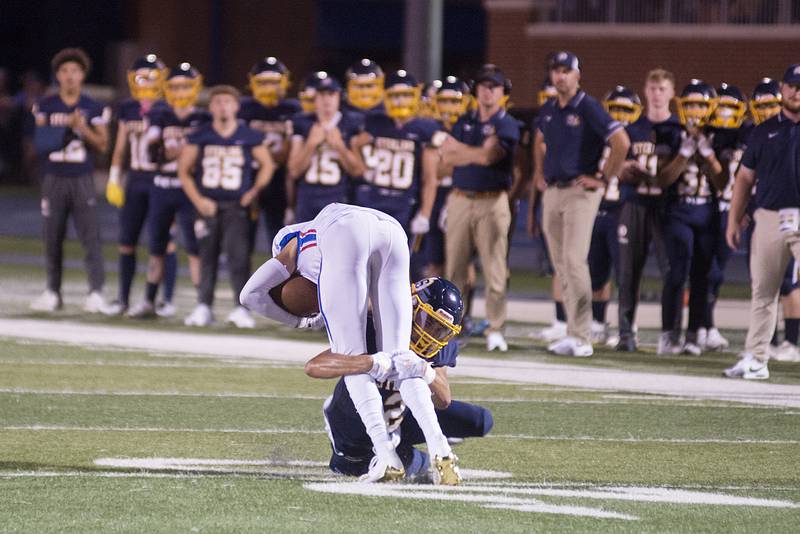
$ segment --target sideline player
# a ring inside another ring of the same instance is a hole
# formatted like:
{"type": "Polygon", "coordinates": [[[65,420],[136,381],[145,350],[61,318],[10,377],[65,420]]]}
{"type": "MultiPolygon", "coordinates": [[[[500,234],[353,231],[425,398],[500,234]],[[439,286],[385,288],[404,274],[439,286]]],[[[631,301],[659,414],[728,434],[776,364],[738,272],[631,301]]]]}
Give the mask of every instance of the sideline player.
{"type": "Polygon", "coordinates": [[[32,111],[36,126],[36,149],[44,158],[41,207],[43,219],[46,260],[47,284],[46,290],[29,305],[33,310],[53,312],[62,307],[63,242],[66,235],[68,219],[71,215],[84,251],[89,290],[83,308],[87,313],[100,313],[107,305],[102,295],[105,278],[97,215],[97,202],[94,185],[94,152],[103,153],[108,149],[108,123],[111,110],[82,93],[83,82],[91,67],[91,61],[85,52],[78,48],[67,48],[58,52],[51,61],[52,70],[58,83],[58,93],[44,97],[35,104],[32,111]]]}
{"type": "Polygon", "coordinates": [[[274,165],[260,133],[238,122],[236,115],[239,105],[239,91],[232,86],[213,86],[209,92],[209,109],[213,121],[188,135],[178,161],[178,175],[184,191],[199,213],[194,228],[199,245],[201,265],[198,304],[184,322],[190,326],[207,326],[213,321],[212,308],[220,255],[224,247],[236,306],[226,320],[240,328],[253,328],[255,324],[247,309],[239,305],[238,297],[250,274],[249,210],[263,188],[269,183],[274,165]],[[258,164],[258,173],[254,179],[253,161],[258,164]]]}
{"type": "Polygon", "coordinates": [[[136,248],[148,214],[151,191],[158,166],[156,154],[160,137],[160,129],[152,123],[152,113],[160,106],[166,67],[156,55],[151,53],[134,61],[127,74],[131,98],[120,103],[117,116],[118,126],[115,147],[112,155],[106,194],[109,203],[119,208],[119,228],[118,249],[119,253],[118,298],[104,309],[105,315],[121,315],[128,310],[131,287],[136,273],[136,248]],[[121,175],[127,158],[128,164],[123,186],[121,175]]]}
{"type": "MultiPolygon", "coordinates": [[[[412,299],[409,290],[409,251],[405,232],[395,219],[377,210],[343,204],[330,204],[312,221],[288,226],[280,231],[273,242],[273,257],[256,271],[241,292],[241,303],[259,313],[293,327],[308,324],[276,304],[268,292],[296,272],[317,285],[320,315],[327,329],[332,353],[348,355],[362,355],[367,352],[366,339],[367,311],[371,303],[376,330],[377,350],[391,355],[392,365],[400,372],[399,392],[423,431],[432,461],[444,484],[460,483],[456,459],[439,425],[431,398],[430,389],[423,376],[427,369],[418,364],[419,357],[408,349],[412,333],[412,299]]],[[[366,478],[371,481],[394,480],[404,477],[404,467],[388,432],[383,416],[383,404],[375,379],[365,373],[345,377],[345,384],[374,447],[377,458],[366,478]]],[[[426,341],[429,351],[446,343],[459,331],[450,321],[426,313],[427,320],[438,322],[447,333],[442,338],[426,341]]]]}
{"type": "MultiPolygon", "coordinates": [[[[493,419],[489,409],[452,399],[446,367],[455,367],[459,344],[454,338],[434,353],[418,349],[427,335],[436,338],[442,334],[439,322],[427,320],[433,313],[448,314],[457,325],[463,314],[463,304],[457,288],[445,280],[435,277],[421,280],[411,286],[414,303],[411,347],[425,367],[428,363],[436,371],[430,387],[439,423],[448,439],[486,436],[493,426],[493,419]]],[[[323,413],[333,452],[329,464],[332,471],[342,474],[360,476],[368,473],[370,461],[374,456],[370,439],[365,430],[347,390],[344,379],[337,381],[333,394],[324,402],[323,413]]],[[[397,445],[396,449],[403,462],[407,478],[421,480],[426,478],[430,467],[429,457],[412,446],[424,442],[424,436],[416,421],[406,408],[396,387],[396,371],[384,372],[389,378],[382,381],[378,378],[388,429],[397,445]]],[[[305,368],[307,375],[316,378],[336,378],[354,374],[371,373],[376,360],[385,359],[387,354],[377,352],[374,327],[370,320],[368,324],[367,354],[357,356],[332,354],[328,349],[307,362],[305,368]]]]}
{"type": "Polygon", "coordinates": [[[367,58],[363,58],[349,67],[345,73],[346,87],[346,100],[343,105],[343,110],[369,114],[373,112],[383,112],[384,90],[385,75],[381,67],[375,62],[367,58]]]}
{"type": "Polygon", "coordinates": [[[295,217],[299,222],[313,219],[327,204],[346,201],[351,178],[355,173],[360,171],[356,157],[347,146],[348,140],[360,130],[361,118],[349,112],[340,112],[341,84],[325,71],[318,71],[306,83],[306,89],[313,91],[314,112],[297,116],[293,120],[291,145],[288,162],[288,175],[294,186],[289,189],[293,191],[295,217]]]}
{"type": "Polygon", "coordinates": [[[202,88],[202,76],[190,63],[182,62],[177,67],[170,70],[164,85],[165,98],[169,105],[152,114],[152,122],[160,130],[159,169],[154,180],[151,192],[148,220],[149,256],[145,299],[129,310],[130,317],[146,317],[155,314],[164,317],[175,315],[175,309],[171,298],[175,286],[168,287],[170,278],[174,279],[177,268],[177,261],[174,242],[171,238],[171,230],[176,219],[181,230],[187,252],[192,283],[197,288],[200,278],[200,265],[199,250],[194,230],[195,213],[193,205],[184,192],[177,174],[177,159],[188,134],[211,120],[207,111],[196,108],[195,104],[202,88]],[[165,279],[164,302],[156,308],[155,301],[157,289],[161,281],[165,279]]]}

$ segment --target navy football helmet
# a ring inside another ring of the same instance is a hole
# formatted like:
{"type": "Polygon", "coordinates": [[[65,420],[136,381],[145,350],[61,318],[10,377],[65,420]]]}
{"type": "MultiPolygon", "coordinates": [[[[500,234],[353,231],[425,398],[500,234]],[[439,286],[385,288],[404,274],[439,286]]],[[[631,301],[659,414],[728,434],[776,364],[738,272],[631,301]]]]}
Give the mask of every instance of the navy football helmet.
{"type": "Polygon", "coordinates": [[[615,89],[608,93],[603,100],[603,104],[606,110],[613,119],[626,125],[635,122],[641,114],[642,110],[642,105],[639,96],[633,91],[619,84],[615,89]]]}
{"type": "Polygon", "coordinates": [[[696,127],[704,126],[708,122],[716,107],[718,102],[717,94],[713,87],[704,81],[697,79],[692,79],[676,99],[677,109],[681,124],[685,126],[696,127]]]}
{"type": "Polygon", "coordinates": [[[411,73],[401,69],[390,74],[385,78],[384,85],[384,97],[386,112],[390,117],[400,119],[407,119],[416,116],[419,111],[421,99],[421,88],[417,80],[411,73]]]}
{"type": "Polygon", "coordinates": [[[745,117],[747,108],[746,99],[741,90],[737,87],[723,82],[717,90],[718,104],[712,115],[709,123],[712,127],[728,129],[735,129],[740,127],[745,117]]]}
{"type": "Polygon", "coordinates": [[[384,77],[383,71],[377,63],[367,58],[363,58],[358,62],[352,65],[347,70],[345,75],[347,86],[347,97],[350,104],[357,108],[364,110],[372,109],[383,101],[384,77]]]}
{"type": "Polygon", "coordinates": [[[455,76],[449,75],[442,82],[435,95],[434,103],[437,117],[450,126],[454,124],[462,114],[466,113],[469,107],[471,97],[468,84],[455,76]]]}
{"type": "Polygon", "coordinates": [[[464,306],[459,289],[448,280],[436,276],[418,281],[411,286],[413,305],[413,317],[410,349],[424,359],[431,359],[457,335],[461,329],[460,325],[464,311],[464,306]]]}
{"type": "Polygon", "coordinates": [[[182,62],[177,67],[170,69],[164,85],[164,94],[168,104],[174,108],[184,108],[193,106],[197,100],[203,87],[203,78],[199,71],[188,62],[182,62]]]}
{"type": "Polygon", "coordinates": [[[128,84],[132,98],[139,100],[154,100],[162,97],[164,78],[165,80],[167,70],[165,64],[158,58],[156,54],[150,53],[136,60],[128,70],[127,75],[128,84]]]}
{"type": "Polygon", "coordinates": [[[765,77],[756,85],[749,103],[749,108],[755,124],[759,124],[767,120],[781,111],[782,99],[779,83],[775,80],[765,77]]]}
{"type": "Polygon", "coordinates": [[[558,95],[556,88],[553,85],[549,76],[550,75],[546,75],[539,90],[537,94],[537,98],[539,107],[542,107],[546,102],[552,98],[556,98],[558,95]]]}
{"type": "Polygon", "coordinates": [[[273,56],[268,56],[257,62],[251,69],[249,73],[249,84],[254,98],[265,107],[273,107],[277,105],[280,99],[285,97],[290,81],[290,73],[288,69],[280,60],[273,56]]]}

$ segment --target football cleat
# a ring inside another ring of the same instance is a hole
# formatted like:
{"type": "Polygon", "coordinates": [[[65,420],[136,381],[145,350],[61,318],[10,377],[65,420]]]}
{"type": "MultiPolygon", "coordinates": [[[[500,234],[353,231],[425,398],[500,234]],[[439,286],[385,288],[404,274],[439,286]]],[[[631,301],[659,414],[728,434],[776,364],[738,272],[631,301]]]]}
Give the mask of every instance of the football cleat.
{"type": "Polygon", "coordinates": [[[682,350],[682,346],[678,340],[677,340],[672,332],[662,332],[658,340],[657,353],[658,355],[675,354],[680,354],[682,350]]]}
{"type": "Polygon", "coordinates": [[[396,460],[393,461],[400,466],[392,465],[385,460],[379,459],[377,455],[373,457],[370,463],[370,467],[368,472],[359,478],[360,482],[374,483],[377,482],[395,482],[405,478],[405,471],[399,459],[395,454],[396,460]]]}
{"type": "Polygon", "coordinates": [[[120,301],[116,300],[106,304],[101,310],[101,314],[102,313],[107,316],[120,316],[124,314],[127,310],[127,306],[120,301]]]}
{"type": "Polygon", "coordinates": [[[494,331],[488,333],[487,338],[487,351],[499,350],[501,352],[507,352],[508,346],[506,341],[501,332],[494,331]]]}
{"type": "Polygon", "coordinates": [[[705,345],[705,349],[712,351],[723,351],[729,347],[729,341],[721,334],[717,328],[713,327],[707,330],[705,345]]]}
{"type": "Polygon", "coordinates": [[[187,326],[198,326],[202,327],[209,326],[213,321],[213,315],[209,306],[205,304],[198,304],[191,313],[190,315],[185,318],[184,323],[187,326]]]}
{"type": "Polygon", "coordinates": [[[724,376],[731,378],[739,378],[751,380],[760,380],[769,378],[769,373],[767,363],[757,360],[751,353],[743,353],[739,361],[733,366],[723,371],[724,376]]]}
{"type": "Polygon", "coordinates": [[[582,342],[578,339],[571,336],[567,336],[548,345],[548,351],[558,355],[563,355],[579,357],[588,357],[593,355],[593,349],[591,344],[582,342]]]}
{"type": "Polygon", "coordinates": [[[167,318],[175,316],[177,312],[177,308],[175,306],[172,302],[162,302],[157,305],[156,310],[156,315],[163,318],[167,318]]]}
{"type": "Polygon", "coordinates": [[[605,344],[608,339],[609,335],[609,329],[608,324],[599,322],[593,320],[591,324],[591,340],[593,344],[605,344]]]}
{"type": "Polygon", "coordinates": [[[255,321],[249,311],[242,306],[238,306],[226,317],[226,322],[234,325],[238,328],[247,329],[251,329],[255,328],[255,321]]]}
{"type": "Polygon", "coordinates": [[[462,479],[458,465],[458,457],[451,452],[451,456],[441,457],[437,455],[434,457],[432,475],[433,473],[433,481],[434,485],[446,485],[453,486],[461,484],[462,479]]]}
{"type": "Polygon", "coordinates": [[[624,334],[619,337],[619,340],[615,347],[615,352],[636,352],[638,349],[635,337],[631,334],[624,334]]]}
{"type": "Polygon", "coordinates": [[[31,303],[29,308],[35,311],[50,312],[60,309],[63,305],[61,297],[58,293],[50,290],[46,290],[31,303]]]}
{"type": "Polygon", "coordinates": [[[106,301],[100,292],[96,291],[92,291],[86,298],[84,302],[83,310],[88,313],[100,313],[106,305],[106,301]]]}
{"type": "Polygon", "coordinates": [[[687,341],[682,348],[682,354],[685,354],[693,356],[701,356],[703,351],[701,347],[697,342],[691,341],[687,341]]]}
{"type": "Polygon", "coordinates": [[[128,310],[127,316],[131,318],[149,318],[155,316],[155,309],[153,303],[149,302],[145,300],[145,301],[140,302],[128,310]]]}
{"type": "Polygon", "coordinates": [[[771,357],[777,361],[796,362],[800,361],[800,350],[798,346],[786,340],[784,340],[775,352],[774,356],[771,357]]]}
{"type": "Polygon", "coordinates": [[[555,320],[551,326],[529,334],[532,338],[548,342],[552,342],[560,339],[566,336],[567,329],[566,322],[555,320]]]}

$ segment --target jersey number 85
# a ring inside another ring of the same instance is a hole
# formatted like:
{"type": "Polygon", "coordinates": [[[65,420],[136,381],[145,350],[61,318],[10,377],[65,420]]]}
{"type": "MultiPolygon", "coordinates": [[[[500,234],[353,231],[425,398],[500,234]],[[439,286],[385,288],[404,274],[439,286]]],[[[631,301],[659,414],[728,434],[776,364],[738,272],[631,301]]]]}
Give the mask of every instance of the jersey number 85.
{"type": "Polygon", "coordinates": [[[202,163],[203,170],[202,181],[203,187],[207,189],[216,189],[221,188],[225,190],[235,191],[241,188],[242,182],[242,168],[244,164],[244,158],[241,156],[211,156],[203,158],[202,163]]]}

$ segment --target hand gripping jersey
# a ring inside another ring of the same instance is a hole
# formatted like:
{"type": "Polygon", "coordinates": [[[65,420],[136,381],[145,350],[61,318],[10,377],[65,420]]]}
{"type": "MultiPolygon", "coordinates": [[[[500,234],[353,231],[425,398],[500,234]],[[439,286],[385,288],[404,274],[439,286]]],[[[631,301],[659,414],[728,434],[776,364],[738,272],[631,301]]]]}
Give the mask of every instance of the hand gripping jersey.
{"type": "Polygon", "coordinates": [[[728,179],[725,188],[719,194],[719,207],[720,211],[726,211],[730,209],[730,203],[732,199],[733,189],[736,173],[747,145],[747,139],[754,125],[747,121],[745,124],[735,129],[713,129],[714,136],[713,145],[716,156],[723,165],[727,165],[727,173],[728,179]]]}
{"type": "Polygon", "coordinates": [[[85,144],[79,133],[68,127],[72,115],[77,109],[85,117],[88,124],[93,125],[107,125],[111,116],[111,109],[82,94],[75,105],[69,106],[63,101],[59,95],[55,94],[41,99],[38,103],[34,105],[32,110],[37,128],[50,128],[61,137],[60,132],[63,128],[63,138],[57,150],[51,151],[47,154],[44,169],[45,173],[60,176],[79,176],[91,173],[94,168],[94,160],[92,152],[85,144]]]}
{"type": "Polygon", "coordinates": [[[163,101],[154,102],[151,108],[146,113],[139,100],[129,99],[120,103],[117,113],[117,118],[120,124],[124,125],[127,131],[127,137],[129,160],[129,179],[152,179],[158,168],[158,164],[161,133],[160,129],[153,119],[168,107],[163,101]]]}
{"type": "Polygon", "coordinates": [[[422,155],[424,148],[430,144],[433,134],[442,128],[438,123],[430,119],[413,119],[401,127],[397,127],[393,119],[384,114],[371,114],[366,116],[364,130],[372,136],[373,140],[362,148],[362,155],[367,168],[363,178],[364,183],[356,188],[356,201],[358,205],[374,208],[394,216],[405,228],[410,220],[414,206],[418,203],[422,177],[422,155]]]}
{"type": "Polygon", "coordinates": [[[185,144],[187,136],[201,127],[211,122],[211,116],[206,110],[194,109],[189,115],[182,119],[177,116],[171,107],[166,106],[159,111],[161,112],[152,114],[152,123],[161,130],[161,135],[157,174],[154,181],[156,187],[173,189],[181,187],[177,174],[177,158],[167,158],[167,151],[173,151],[180,148],[185,144]]]}
{"type": "Polygon", "coordinates": [[[232,135],[226,138],[219,135],[211,124],[207,124],[187,136],[187,143],[197,145],[199,150],[194,178],[201,194],[217,201],[237,201],[253,184],[252,148],[263,143],[264,135],[240,123],[232,135]]]}

